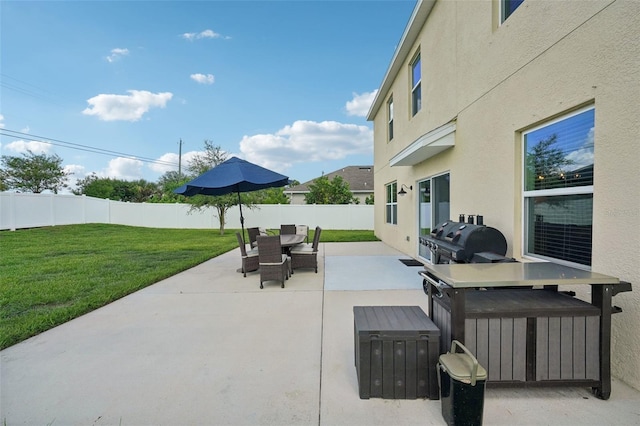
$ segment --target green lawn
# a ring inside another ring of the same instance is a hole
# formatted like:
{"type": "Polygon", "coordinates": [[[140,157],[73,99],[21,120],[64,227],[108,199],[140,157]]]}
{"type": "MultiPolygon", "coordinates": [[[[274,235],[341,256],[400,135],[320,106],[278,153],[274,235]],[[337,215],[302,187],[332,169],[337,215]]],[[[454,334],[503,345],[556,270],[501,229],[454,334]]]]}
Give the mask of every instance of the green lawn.
{"type": "MultiPolygon", "coordinates": [[[[0,350],[107,304],[122,297],[237,247],[236,229],[228,229],[223,236],[217,230],[163,229],[96,224],[49,227],[0,232],[0,350]]],[[[322,230],[321,241],[377,241],[372,231],[346,231],[322,230]]]]}

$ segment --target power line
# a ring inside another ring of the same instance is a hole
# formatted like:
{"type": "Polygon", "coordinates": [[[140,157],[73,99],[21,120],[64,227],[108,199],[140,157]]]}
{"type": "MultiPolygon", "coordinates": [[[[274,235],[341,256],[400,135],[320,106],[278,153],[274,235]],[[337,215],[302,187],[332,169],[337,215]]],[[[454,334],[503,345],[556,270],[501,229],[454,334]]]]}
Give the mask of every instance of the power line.
{"type": "Polygon", "coordinates": [[[55,100],[59,98],[59,96],[47,90],[3,73],[0,73],[0,86],[13,91],[42,100],[46,101],[59,106],[63,105],[55,100]],[[5,80],[13,80],[14,83],[10,83],[5,80]]]}
{"type": "Polygon", "coordinates": [[[89,146],[70,142],[22,132],[20,132],[4,128],[6,129],[0,129],[0,135],[16,138],[19,137],[25,137],[32,141],[40,142],[71,149],[93,153],[114,157],[123,157],[135,159],[144,162],[168,166],[178,167],[177,163],[173,162],[149,158],[126,153],[99,148],[89,146]]]}

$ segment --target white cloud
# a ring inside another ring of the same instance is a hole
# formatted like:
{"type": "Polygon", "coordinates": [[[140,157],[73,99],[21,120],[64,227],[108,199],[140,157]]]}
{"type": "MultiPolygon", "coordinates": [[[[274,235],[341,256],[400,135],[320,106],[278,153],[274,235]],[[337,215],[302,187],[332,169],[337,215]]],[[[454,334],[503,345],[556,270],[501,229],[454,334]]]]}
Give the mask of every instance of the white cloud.
{"type": "Polygon", "coordinates": [[[1,113],[0,116],[0,128],[4,128],[5,126],[4,121],[3,123],[4,119],[4,117],[1,113]]]}
{"type": "Polygon", "coordinates": [[[115,121],[119,120],[128,121],[138,121],[150,108],[155,107],[164,108],[169,100],[174,96],[171,92],[156,93],[152,93],[148,91],[128,90],[129,95],[101,94],[87,100],[89,107],[81,112],[86,115],[96,115],[100,120],[107,121],[115,121]]]}
{"type": "MultiPolygon", "coordinates": [[[[177,164],[179,160],[178,154],[174,153],[166,153],[156,160],[162,163],[150,163],[148,166],[151,170],[158,173],[163,174],[169,171],[177,170],[177,167],[166,163],[177,164]]],[[[184,159],[183,162],[184,165],[184,159]]]]}
{"type": "Polygon", "coordinates": [[[142,172],[143,162],[133,158],[118,157],[109,161],[108,167],[104,170],[96,174],[101,177],[105,177],[124,180],[136,180],[142,178],[142,172]]]}
{"type": "Polygon", "coordinates": [[[84,178],[87,174],[85,166],[81,165],[69,164],[71,165],[66,165],[63,167],[64,171],[71,173],[77,178],[80,179],[84,178]]]}
{"type": "Polygon", "coordinates": [[[49,143],[38,141],[31,141],[17,140],[4,145],[3,146],[3,150],[12,152],[18,154],[27,153],[25,152],[30,151],[35,154],[48,154],[52,152],[54,146],[49,143]]]}
{"type": "Polygon", "coordinates": [[[378,91],[377,89],[372,92],[366,92],[361,94],[353,93],[353,100],[346,102],[346,111],[349,116],[355,116],[366,117],[378,91]]]}
{"type": "Polygon", "coordinates": [[[70,174],[69,178],[67,182],[69,188],[62,189],[59,193],[63,194],[66,193],[70,193],[78,188],[76,184],[78,180],[82,180],[89,174],[84,166],[80,165],[72,164],[63,166],[64,171],[70,174]]]}
{"type": "Polygon", "coordinates": [[[371,129],[365,126],[347,124],[331,121],[318,122],[301,120],[285,127],[273,134],[261,134],[250,136],[244,136],[240,143],[240,150],[244,158],[268,168],[280,171],[284,171],[296,163],[303,163],[342,159],[350,155],[365,154],[372,154],[373,148],[373,133],[371,129]]]}
{"type": "Polygon", "coordinates": [[[192,33],[185,33],[180,36],[187,40],[192,41],[198,39],[202,39],[204,38],[215,39],[219,38],[228,39],[232,38],[228,36],[224,36],[209,29],[204,30],[198,33],[190,32],[192,33]]]}
{"type": "Polygon", "coordinates": [[[120,59],[121,57],[129,55],[129,50],[126,48],[115,48],[111,50],[110,55],[106,57],[106,60],[111,63],[120,59]]]}
{"type": "Polygon", "coordinates": [[[215,79],[214,75],[210,74],[205,74],[198,73],[190,75],[190,78],[195,81],[201,84],[213,84],[215,80],[215,79]]]}
{"type": "MultiPolygon", "coordinates": [[[[156,160],[162,163],[150,163],[148,167],[153,171],[158,173],[163,174],[169,171],[178,171],[178,164],[180,160],[178,154],[174,153],[165,153],[156,160]],[[162,164],[164,163],[170,163],[168,164],[162,164]]],[[[183,173],[184,173],[189,162],[197,155],[204,155],[204,152],[194,151],[190,151],[182,154],[182,169],[183,173]]]]}
{"type": "Polygon", "coordinates": [[[575,170],[595,164],[594,163],[594,128],[591,128],[588,133],[587,136],[582,144],[581,148],[571,152],[566,156],[567,160],[571,161],[570,165],[564,167],[564,171],[570,171],[575,170]]]}
{"type": "Polygon", "coordinates": [[[572,161],[571,165],[564,166],[564,171],[570,171],[579,169],[594,164],[594,154],[593,150],[585,149],[580,149],[570,153],[570,154],[566,156],[566,159],[572,161]]]}
{"type": "MultiPolygon", "coordinates": [[[[286,126],[272,134],[258,134],[250,136],[244,136],[240,142],[240,153],[225,152],[229,158],[234,155],[275,171],[283,173],[294,165],[334,160],[340,160],[352,155],[373,155],[373,131],[366,126],[329,121],[319,122],[301,120],[286,126]]],[[[182,172],[195,155],[203,155],[203,152],[191,151],[182,155],[182,172]]],[[[154,172],[163,173],[170,170],[178,170],[175,166],[171,167],[158,164],[153,164],[149,166],[154,172]]],[[[165,153],[158,160],[177,164],[179,160],[176,153],[165,153]]]]}

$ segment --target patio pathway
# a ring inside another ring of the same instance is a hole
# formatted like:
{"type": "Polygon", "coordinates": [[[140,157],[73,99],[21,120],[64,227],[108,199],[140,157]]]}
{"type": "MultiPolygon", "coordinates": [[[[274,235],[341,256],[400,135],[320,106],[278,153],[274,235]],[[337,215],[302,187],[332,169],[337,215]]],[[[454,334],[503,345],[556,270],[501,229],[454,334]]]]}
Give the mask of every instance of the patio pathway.
{"type": "MultiPolygon", "coordinates": [[[[408,257],[381,243],[322,243],[319,272],[298,269],[282,290],[278,284],[268,284],[260,291],[258,273],[249,273],[246,278],[235,272],[241,262],[238,249],[174,276],[84,316],[0,352],[0,422],[7,425],[405,425],[444,424],[438,400],[359,400],[353,350],[353,305],[420,305],[426,312],[428,303],[415,267],[407,267],[397,259],[408,257]]],[[[484,424],[623,425],[640,424],[640,393],[614,378],[611,400],[601,401],[582,388],[536,389],[489,389],[485,394],[484,424]]]]}

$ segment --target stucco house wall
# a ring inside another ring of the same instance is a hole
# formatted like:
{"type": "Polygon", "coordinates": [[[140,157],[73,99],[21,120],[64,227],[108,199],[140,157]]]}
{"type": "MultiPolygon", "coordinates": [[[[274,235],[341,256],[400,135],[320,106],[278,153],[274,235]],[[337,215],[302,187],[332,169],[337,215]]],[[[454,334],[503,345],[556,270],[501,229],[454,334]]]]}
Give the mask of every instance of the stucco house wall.
{"type": "MultiPolygon", "coordinates": [[[[588,105],[595,107],[594,192],[593,210],[592,271],[618,277],[633,284],[634,291],[616,296],[613,302],[624,310],[612,318],[612,373],[640,390],[640,229],[640,159],[638,138],[640,128],[640,2],[629,0],[559,1],[527,0],[500,26],[499,0],[457,1],[431,0],[418,2],[369,113],[374,125],[375,213],[375,232],[380,239],[411,256],[418,257],[418,211],[416,190],[398,199],[398,224],[393,226],[385,222],[386,185],[392,182],[415,186],[418,181],[445,172],[450,173],[450,208],[452,219],[457,219],[458,214],[483,214],[485,224],[501,229],[508,241],[508,255],[521,260],[523,253],[523,173],[522,132],[554,118],[588,105]],[[411,166],[391,166],[389,161],[424,135],[446,124],[455,126],[455,146],[411,166]],[[422,109],[411,118],[410,62],[419,50],[422,63],[422,109]],[[394,138],[388,142],[386,103],[391,95],[394,103],[394,138]]],[[[582,289],[579,296],[589,301],[588,289],[582,289]]]]}

